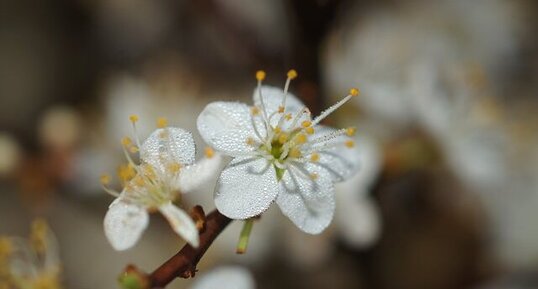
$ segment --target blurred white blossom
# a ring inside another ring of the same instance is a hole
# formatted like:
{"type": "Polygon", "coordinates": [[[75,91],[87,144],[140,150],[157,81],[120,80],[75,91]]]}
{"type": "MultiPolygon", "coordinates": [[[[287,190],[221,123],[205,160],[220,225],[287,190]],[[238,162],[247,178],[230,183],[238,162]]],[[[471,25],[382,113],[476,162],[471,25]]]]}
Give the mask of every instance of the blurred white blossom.
{"type": "MultiPolygon", "coordinates": [[[[158,210],[168,220],[174,231],[194,247],[198,246],[198,230],[194,222],[188,214],[173,204],[180,194],[190,191],[207,181],[220,166],[220,157],[215,155],[214,151],[207,151],[207,158],[195,164],[195,144],[191,134],[183,129],[175,127],[167,127],[164,119],[159,119],[159,129],[155,130],[142,144],[138,139],[134,142],[128,138],[123,139],[125,154],[128,160],[128,164],[120,169],[119,174],[125,186],[121,194],[113,191],[106,187],[107,191],[117,196],[116,200],[111,204],[104,221],[105,233],[115,250],[124,250],[130,248],[136,243],[147,226],[149,220],[148,212],[158,210]],[[130,153],[140,151],[141,164],[135,164],[131,158],[130,153]]],[[[102,181],[106,185],[110,182],[107,176],[102,181]]],[[[137,116],[132,116],[133,127],[137,120],[137,116]]]]}
{"type": "Polygon", "coordinates": [[[25,239],[17,237],[0,237],[0,287],[4,288],[23,289],[45,288],[50,289],[61,289],[61,266],[59,258],[58,246],[55,237],[45,221],[41,219],[37,219],[32,224],[30,239],[25,239]]]}
{"type": "Polygon", "coordinates": [[[193,289],[255,289],[256,287],[255,281],[249,270],[239,266],[221,266],[197,278],[195,282],[190,288],[193,289]]]}

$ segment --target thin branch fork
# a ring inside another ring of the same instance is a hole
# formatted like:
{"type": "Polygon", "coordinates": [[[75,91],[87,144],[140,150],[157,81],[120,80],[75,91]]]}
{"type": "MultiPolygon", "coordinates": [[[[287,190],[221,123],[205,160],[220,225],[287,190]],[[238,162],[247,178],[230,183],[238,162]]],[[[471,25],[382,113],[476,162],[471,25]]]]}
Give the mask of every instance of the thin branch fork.
{"type": "Polygon", "coordinates": [[[171,282],[177,277],[186,278],[194,277],[197,264],[216,238],[227,226],[233,220],[223,215],[216,210],[206,216],[205,227],[200,233],[200,240],[199,247],[195,248],[187,244],[177,253],[150,274],[144,273],[133,265],[128,265],[120,279],[121,285],[125,288],[154,289],[163,288],[171,282]]]}

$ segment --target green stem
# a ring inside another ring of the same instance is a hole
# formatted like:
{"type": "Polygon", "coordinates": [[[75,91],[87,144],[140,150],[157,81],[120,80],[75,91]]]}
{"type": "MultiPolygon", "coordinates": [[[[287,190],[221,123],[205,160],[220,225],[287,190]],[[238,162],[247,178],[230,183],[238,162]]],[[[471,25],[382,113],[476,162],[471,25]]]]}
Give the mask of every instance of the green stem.
{"type": "Polygon", "coordinates": [[[236,253],[240,254],[244,254],[246,252],[248,244],[254,221],[253,217],[252,219],[247,219],[244,223],[240,236],[236,251],[236,253]]]}

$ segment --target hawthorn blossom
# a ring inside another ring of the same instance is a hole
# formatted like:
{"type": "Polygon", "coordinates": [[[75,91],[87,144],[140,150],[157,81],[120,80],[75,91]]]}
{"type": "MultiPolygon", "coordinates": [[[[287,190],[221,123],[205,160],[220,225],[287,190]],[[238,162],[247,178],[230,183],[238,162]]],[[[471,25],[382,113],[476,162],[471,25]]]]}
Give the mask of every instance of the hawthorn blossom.
{"type": "Polygon", "coordinates": [[[268,86],[261,86],[266,73],[260,71],[256,74],[258,85],[254,92],[254,106],[236,102],[214,102],[207,105],[198,118],[197,123],[200,134],[207,143],[217,150],[234,158],[222,172],[218,180],[214,198],[217,209],[226,216],[235,219],[249,219],[266,211],[273,202],[277,203],[281,210],[298,228],[307,233],[318,234],[326,228],[332,220],[335,208],[334,183],[345,180],[356,172],[358,165],[358,156],[353,140],[349,137],[355,133],[354,127],[337,130],[318,124],[327,116],[360,92],[356,89],[351,89],[350,94],[312,120],[310,112],[297,98],[288,92],[290,81],[298,75],[290,69],[284,90],[268,86]]]}
{"type": "Polygon", "coordinates": [[[256,288],[256,284],[251,272],[242,267],[233,265],[223,266],[215,269],[201,277],[197,278],[191,289],[252,289],[256,288]]]}
{"type": "MultiPolygon", "coordinates": [[[[149,212],[159,211],[168,221],[174,231],[192,246],[197,247],[199,242],[198,229],[188,213],[174,205],[174,201],[179,199],[181,193],[189,192],[210,178],[220,166],[220,156],[216,155],[212,149],[206,150],[206,159],[195,164],[195,144],[191,133],[176,127],[168,127],[165,119],[159,119],[158,127],[142,144],[137,137],[135,142],[129,138],[124,138],[122,142],[128,163],[120,168],[118,174],[124,184],[124,188],[121,193],[112,190],[107,186],[110,181],[108,176],[104,176],[102,180],[106,191],[117,197],[110,206],[104,220],[104,228],[106,236],[115,250],[125,250],[130,248],[136,243],[147,226],[149,221],[149,212]],[[140,153],[140,164],[136,164],[131,157],[131,153],[140,153]]],[[[131,119],[136,135],[136,128],[135,123],[139,117],[132,115],[131,119]]]]}
{"type": "Polygon", "coordinates": [[[30,238],[28,239],[16,237],[0,237],[0,288],[24,289],[29,288],[61,289],[61,268],[56,240],[45,221],[37,218],[32,224],[30,238]]]}

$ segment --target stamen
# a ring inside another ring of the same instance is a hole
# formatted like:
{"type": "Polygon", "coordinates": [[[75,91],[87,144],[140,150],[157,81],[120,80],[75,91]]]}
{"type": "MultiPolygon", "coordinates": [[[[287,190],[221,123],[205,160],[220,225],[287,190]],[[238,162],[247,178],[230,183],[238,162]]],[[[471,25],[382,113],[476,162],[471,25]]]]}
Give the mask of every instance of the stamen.
{"type": "Polygon", "coordinates": [[[132,124],[133,134],[134,135],[137,146],[140,147],[140,139],[139,141],[136,125],[136,121],[137,123],[139,119],[138,115],[134,114],[133,114],[129,116],[129,120],[130,120],[132,124]]]}
{"type": "Polygon", "coordinates": [[[122,137],[121,143],[123,146],[127,148],[131,146],[132,144],[132,140],[128,137],[124,137],[123,139],[122,137]]]}
{"type": "Polygon", "coordinates": [[[310,127],[305,128],[306,133],[310,135],[312,135],[315,131],[315,129],[314,128],[310,126],[310,127]]]}
{"type": "Polygon", "coordinates": [[[350,136],[354,136],[356,131],[356,128],[352,127],[350,127],[346,129],[346,135],[352,137],[350,136]]]}
{"type": "Polygon", "coordinates": [[[258,107],[254,106],[252,108],[251,106],[250,112],[252,116],[256,116],[259,115],[260,111],[258,107]]]}
{"type": "Polygon", "coordinates": [[[133,154],[139,152],[139,148],[136,146],[132,146],[129,148],[129,152],[133,154]]]}
{"type": "Polygon", "coordinates": [[[213,157],[215,153],[213,149],[210,147],[206,147],[205,146],[204,153],[207,158],[211,158],[213,157]]]}
{"type": "Polygon", "coordinates": [[[255,141],[252,137],[247,137],[246,142],[246,144],[250,146],[254,146],[256,142],[255,141]]]}
{"type": "Polygon", "coordinates": [[[321,114],[314,119],[312,125],[316,125],[337,109],[339,108],[353,97],[360,95],[359,94],[359,90],[355,88],[352,88],[347,96],[332,106],[323,111],[321,114]]]}
{"type": "Polygon", "coordinates": [[[317,180],[319,176],[317,173],[312,173],[311,172],[310,177],[312,180],[317,180]]]}
{"type": "Polygon", "coordinates": [[[259,81],[263,81],[265,79],[266,75],[266,73],[262,70],[258,70],[256,73],[256,79],[259,81]]]}
{"type": "Polygon", "coordinates": [[[178,173],[180,171],[181,167],[182,166],[178,163],[172,163],[168,165],[168,170],[174,174],[178,173]]]}
{"type": "Polygon", "coordinates": [[[289,153],[289,156],[293,158],[300,158],[302,155],[301,151],[297,148],[295,147],[291,149],[289,153]]]}
{"type": "Polygon", "coordinates": [[[107,187],[109,186],[111,180],[109,175],[103,175],[100,177],[100,181],[105,192],[115,197],[117,197],[120,195],[119,192],[117,192],[107,187]]]}
{"type": "Polygon", "coordinates": [[[134,114],[133,114],[129,116],[129,120],[134,124],[134,123],[138,122],[139,119],[138,115],[134,114]]]}
{"type": "Polygon", "coordinates": [[[160,128],[164,128],[168,126],[168,122],[166,118],[162,117],[159,117],[157,120],[157,127],[160,128]]]}
{"type": "Polygon", "coordinates": [[[284,116],[285,120],[289,121],[290,120],[292,119],[292,115],[293,114],[289,113],[284,116]]]}
{"type": "Polygon", "coordinates": [[[320,157],[319,153],[317,153],[315,152],[311,154],[310,159],[313,162],[318,162],[320,158],[320,157]]]}
{"type": "Polygon", "coordinates": [[[305,107],[304,107],[299,111],[298,111],[294,118],[294,119],[290,127],[292,128],[296,127],[297,123],[301,117],[302,115],[306,113],[306,114],[310,115],[311,113],[309,109],[305,107]]]}
{"type": "Polygon", "coordinates": [[[307,136],[301,133],[299,134],[297,134],[294,141],[298,144],[302,144],[306,143],[307,139],[307,136]]]}
{"type": "Polygon", "coordinates": [[[347,148],[353,148],[355,145],[354,141],[350,140],[348,140],[344,143],[347,148]]]}
{"type": "Polygon", "coordinates": [[[123,184],[127,183],[129,181],[134,177],[136,176],[136,172],[130,163],[125,165],[121,165],[118,169],[118,173],[117,171],[118,177],[123,184]]]}
{"type": "Polygon", "coordinates": [[[279,107],[279,111],[280,113],[284,113],[285,111],[286,102],[288,93],[289,86],[291,82],[291,80],[295,79],[297,77],[297,73],[294,69],[290,69],[287,74],[287,79],[284,88],[284,93],[281,105],[279,107]]]}
{"type": "Polygon", "coordinates": [[[303,128],[306,128],[311,126],[312,124],[312,122],[307,120],[306,120],[301,123],[301,124],[303,128]]]}
{"type": "Polygon", "coordinates": [[[281,133],[278,137],[278,139],[279,143],[283,144],[287,142],[288,138],[288,134],[284,133],[281,133]]]}
{"type": "Polygon", "coordinates": [[[347,133],[347,129],[339,129],[339,130],[331,132],[332,133],[325,134],[319,137],[314,139],[309,142],[311,145],[319,143],[326,142],[335,138],[339,136],[343,135],[347,133]]]}
{"type": "Polygon", "coordinates": [[[106,185],[110,184],[110,182],[111,180],[109,175],[103,175],[100,177],[100,181],[102,185],[106,185]]]}
{"type": "Polygon", "coordinates": [[[262,89],[261,85],[263,80],[264,80],[266,75],[264,71],[263,70],[259,70],[256,74],[256,77],[258,81],[258,85],[257,89],[258,89],[261,107],[265,122],[266,128],[270,127],[269,126],[266,108],[263,97],[262,93],[262,89]]]}

